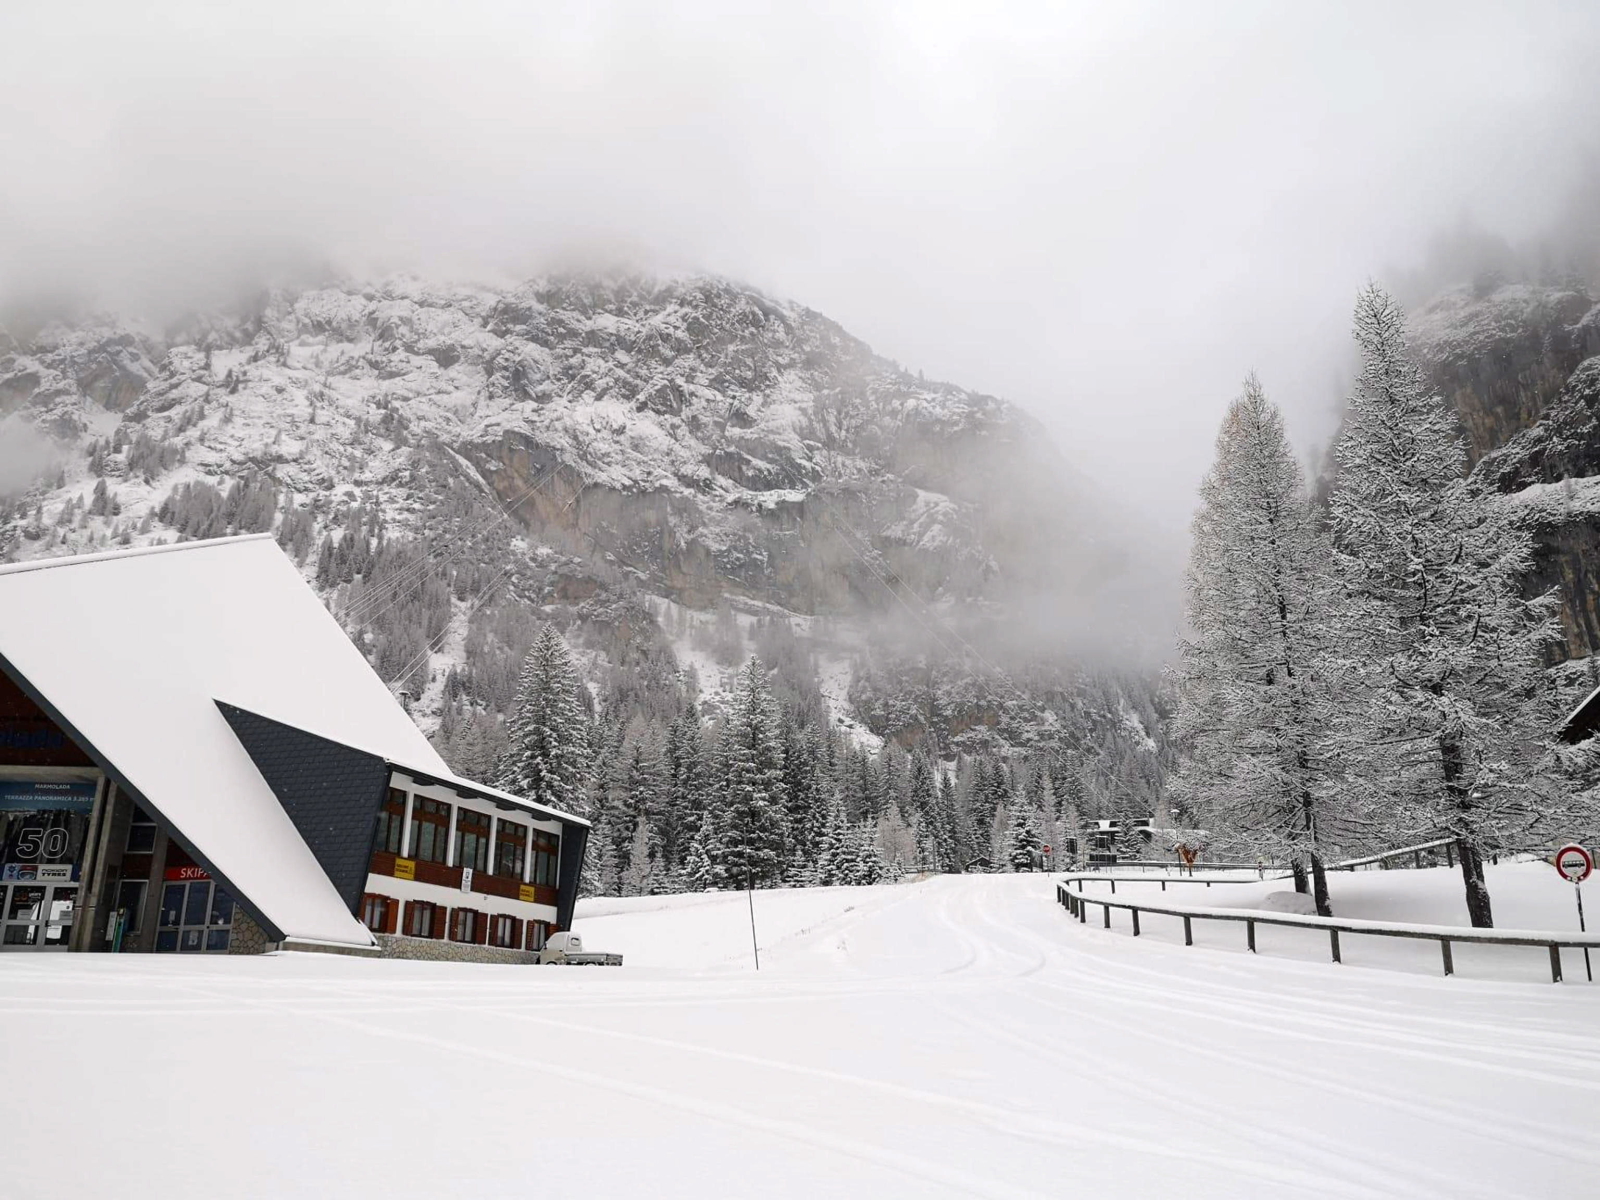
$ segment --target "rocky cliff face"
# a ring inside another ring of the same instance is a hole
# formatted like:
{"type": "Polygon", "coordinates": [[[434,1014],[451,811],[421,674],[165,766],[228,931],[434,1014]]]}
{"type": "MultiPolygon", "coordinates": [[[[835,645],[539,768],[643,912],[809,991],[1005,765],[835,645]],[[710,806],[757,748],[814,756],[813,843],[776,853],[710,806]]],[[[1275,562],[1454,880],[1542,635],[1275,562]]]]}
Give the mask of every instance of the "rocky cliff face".
{"type": "Polygon", "coordinates": [[[365,495],[401,492],[419,446],[444,446],[526,526],[616,564],[662,594],[701,608],[732,592],[810,614],[886,604],[873,568],[891,571],[927,599],[971,599],[1043,579],[1068,555],[1113,557],[1084,532],[1098,523],[1065,466],[1031,418],[999,400],[909,375],[818,314],[718,279],[544,279],[507,292],[435,288],[412,281],[269,295],[253,313],[204,319],[159,338],[103,322],[51,328],[0,347],[0,415],[22,417],[70,450],[124,427],[183,448],[191,473],[225,478],[260,469],[300,496],[316,499],[353,487],[365,495]],[[1040,511],[1068,512],[1080,519],[1039,528],[1040,511]]]}
{"type": "MultiPolygon", "coordinates": [[[[1096,639],[1095,613],[1117,609],[1144,582],[1128,568],[1128,549],[1034,420],[1004,401],[908,373],[818,313],[715,277],[542,278],[512,289],[439,286],[409,279],[266,294],[246,311],[201,314],[170,330],[145,330],[110,318],[79,319],[0,335],[0,438],[28,429],[49,439],[36,478],[13,487],[0,506],[0,557],[21,558],[252,529],[275,530],[386,676],[413,693],[425,727],[455,693],[492,711],[504,703],[531,612],[591,631],[614,668],[636,672],[666,643],[705,677],[719,669],[694,643],[720,609],[722,626],[782,619],[810,638],[831,699],[849,721],[850,664],[887,634],[977,611],[999,625],[1027,599],[1048,596],[1056,645],[1070,642],[1076,620],[1096,639]]],[[[973,710],[948,720],[998,722],[973,710]]]]}
{"type": "Polygon", "coordinates": [[[1600,483],[1600,306],[1584,287],[1518,285],[1456,289],[1418,310],[1413,319],[1414,340],[1434,382],[1459,412],[1475,475],[1517,505],[1535,532],[1538,565],[1528,584],[1531,594],[1555,587],[1562,600],[1563,642],[1552,651],[1553,662],[1600,653],[1600,506],[1595,486],[1600,483]]]}

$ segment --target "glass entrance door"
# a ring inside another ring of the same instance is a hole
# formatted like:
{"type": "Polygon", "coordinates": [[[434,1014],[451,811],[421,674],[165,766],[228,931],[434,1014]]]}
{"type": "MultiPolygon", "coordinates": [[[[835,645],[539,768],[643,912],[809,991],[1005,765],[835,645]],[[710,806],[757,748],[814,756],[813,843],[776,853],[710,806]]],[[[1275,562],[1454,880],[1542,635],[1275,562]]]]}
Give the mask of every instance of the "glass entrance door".
{"type": "Polygon", "coordinates": [[[208,879],[164,883],[155,948],[159,952],[224,952],[229,949],[234,906],[230,894],[208,879]]]}
{"type": "Polygon", "coordinates": [[[0,950],[40,949],[65,950],[69,943],[76,905],[78,887],[31,883],[0,885],[0,950]]]}

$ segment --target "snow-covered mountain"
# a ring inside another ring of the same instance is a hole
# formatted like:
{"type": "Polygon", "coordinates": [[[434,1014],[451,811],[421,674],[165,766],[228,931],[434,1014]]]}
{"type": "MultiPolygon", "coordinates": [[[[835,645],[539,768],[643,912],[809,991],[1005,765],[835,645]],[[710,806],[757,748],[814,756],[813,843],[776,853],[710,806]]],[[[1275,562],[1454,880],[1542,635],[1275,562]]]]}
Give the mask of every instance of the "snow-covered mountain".
{"type": "Polygon", "coordinates": [[[1415,344],[1436,385],[1459,413],[1476,477],[1507,496],[1535,527],[1537,566],[1528,586],[1531,591],[1559,590],[1564,641],[1553,650],[1556,660],[1586,658],[1600,651],[1600,505],[1595,500],[1600,483],[1600,303],[1583,283],[1505,283],[1483,278],[1475,285],[1448,290],[1419,309],[1411,320],[1415,344]]]}
{"type": "MultiPolygon", "coordinates": [[[[1039,516],[1057,529],[1090,530],[1101,518],[1036,423],[1011,404],[948,385],[928,383],[888,362],[819,314],[716,278],[545,278],[508,291],[436,287],[413,280],[267,294],[253,312],[197,318],[159,337],[104,319],[0,339],[0,415],[16,414],[72,451],[97,436],[182,448],[187,471],[149,471],[119,448],[106,462],[111,477],[162,488],[184,478],[232,478],[258,470],[322,510],[355,496],[381,504],[395,531],[407,532],[406,501],[420,447],[441,447],[458,456],[462,475],[486,486],[529,527],[561,530],[663,594],[703,606],[730,590],[805,613],[884,604],[885,592],[837,526],[870,538],[884,565],[929,599],[978,597],[1043,577],[1067,548],[1097,553],[1092,536],[1041,536],[1039,516]]],[[[123,509],[136,518],[148,496],[127,494],[123,509]]]]}
{"type": "Polygon", "coordinates": [[[1136,551],[1029,415],[999,399],[923,378],[880,357],[825,316],[720,278],[565,275],[508,288],[442,286],[409,278],[269,292],[239,311],[202,313],[159,332],[105,316],[21,324],[0,335],[0,440],[29,444],[27,478],[14,478],[0,515],[0,556],[17,559],[245,530],[274,530],[387,677],[411,693],[419,721],[436,726],[456,698],[501,711],[533,620],[561,618],[613,688],[645,668],[714,675],[778,621],[799,634],[837,721],[905,740],[1035,742],[1076,724],[1080,742],[1122,738],[1144,755],[1154,688],[1083,675],[1031,689],[1003,669],[1097,642],[1134,594],[1148,592],[1136,551]],[[921,675],[917,695],[894,653],[933,650],[947,678],[921,675]],[[996,662],[1023,615],[1031,621],[1026,655],[996,662]]]}

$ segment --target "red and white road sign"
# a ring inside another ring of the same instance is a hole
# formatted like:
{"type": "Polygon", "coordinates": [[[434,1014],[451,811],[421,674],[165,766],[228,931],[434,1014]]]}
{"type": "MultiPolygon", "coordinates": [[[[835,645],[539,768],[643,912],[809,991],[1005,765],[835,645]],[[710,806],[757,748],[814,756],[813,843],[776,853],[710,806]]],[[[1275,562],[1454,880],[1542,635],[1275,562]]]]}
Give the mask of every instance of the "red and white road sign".
{"type": "Polygon", "coordinates": [[[1570,844],[1558,849],[1554,861],[1559,873],[1570,882],[1579,884],[1589,877],[1593,870],[1593,859],[1588,850],[1580,845],[1570,844]]]}
{"type": "Polygon", "coordinates": [[[1043,845],[1042,848],[1042,852],[1046,854],[1051,853],[1051,849],[1050,845],[1043,845]]]}

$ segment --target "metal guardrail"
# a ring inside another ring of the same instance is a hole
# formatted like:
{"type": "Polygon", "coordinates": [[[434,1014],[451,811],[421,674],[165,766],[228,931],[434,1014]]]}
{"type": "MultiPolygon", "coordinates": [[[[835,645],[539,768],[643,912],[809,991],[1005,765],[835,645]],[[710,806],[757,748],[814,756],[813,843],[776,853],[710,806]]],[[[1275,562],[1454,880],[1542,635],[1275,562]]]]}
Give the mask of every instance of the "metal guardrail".
{"type": "MultiPolygon", "coordinates": [[[[1198,919],[1242,923],[1246,926],[1247,950],[1256,953],[1256,925],[1324,930],[1330,937],[1331,962],[1341,962],[1340,933],[1439,941],[1445,977],[1454,974],[1452,943],[1536,946],[1548,948],[1552,983],[1563,980],[1561,948],[1600,949],[1600,934],[1550,935],[1521,931],[1478,930],[1457,927],[1389,924],[1382,922],[1264,913],[1260,911],[1173,907],[1089,897],[1080,886],[1091,879],[1104,879],[1104,875],[1084,874],[1069,876],[1057,885],[1057,900],[1083,924],[1090,904],[1102,906],[1105,928],[1111,929],[1111,909],[1130,911],[1133,936],[1140,936],[1140,913],[1182,917],[1185,945],[1193,946],[1193,921],[1198,919]],[[1068,885],[1074,882],[1081,884],[1076,892],[1068,885]]],[[[1249,880],[1217,880],[1211,882],[1256,882],[1249,880]]],[[[1149,882],[1141,879],[1123,882],[1149,882]]]]}
{"type": "Polygon", "coordinates": [[[1422,854],[1440,849],[1445,851],[1446,865],[1453,867],[1455,863],[1454,856],[1457,839],[1453,837],[1443,837],[1426,842],[1394,849],[1363,857],[1345,860],[1329,865],[1328,870],[1355,870],[1372,866],[1384,867],[1390,862],[1399,861],[1409,857],[1414,868],[1422,867],[1422,854]]]}
{"type": "Polygon", "coordinates": [[[1147,884],[1156,881],[1164,892],[1168,883],[1181,884],[1199,884],[1209,888],[1212,884],[1223,885],[1255,884],[1265,881],[1291,878],[1289,874],[1261,875],[1254,878],[1242,877],[1212,878],[1203,874],[1189,872],[1186,867],[1174,875],[1162,876],[1131,874],[1120,875],[1105,871],[1079,872],[1068,873],[1064,877],[1065,881],[1104,882],[1109,883],[1111,894],[1115,894],[1117,881],[1126,884],[1147,884]]]}
{"type": "Polygon", "coordinates": [[[1210,870],[1252,870],[1263,876],[1265,872],[1281,872],[1289,869],[1282,864],[1255,862],[1226,862],[1196,861],[1192,868],[1178,860],[1164,860],[1130,859],[1111,864],[1115,868],[1134,868],[1172,870],[1183,872],[1210,870]]]}

